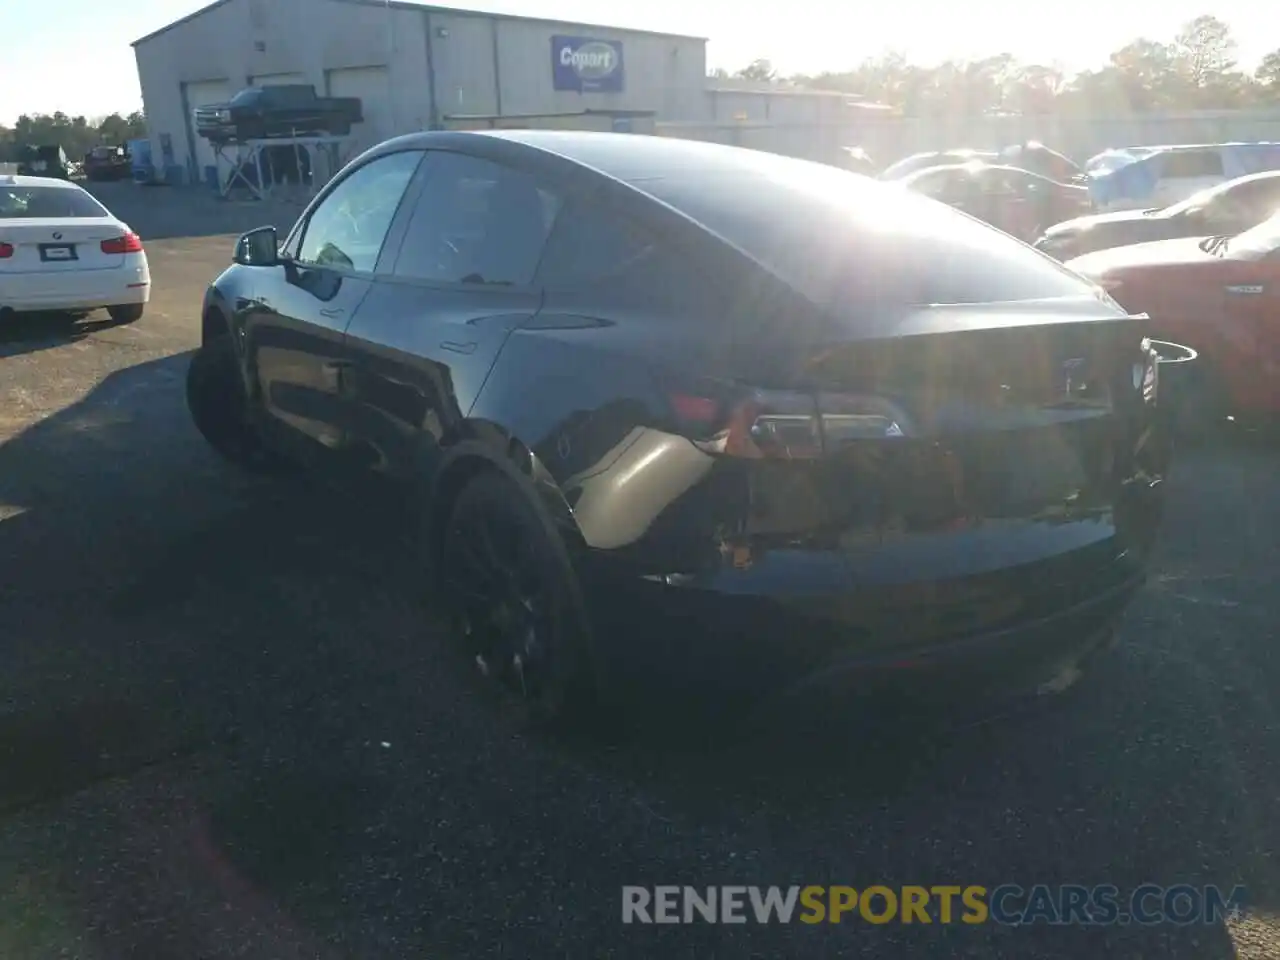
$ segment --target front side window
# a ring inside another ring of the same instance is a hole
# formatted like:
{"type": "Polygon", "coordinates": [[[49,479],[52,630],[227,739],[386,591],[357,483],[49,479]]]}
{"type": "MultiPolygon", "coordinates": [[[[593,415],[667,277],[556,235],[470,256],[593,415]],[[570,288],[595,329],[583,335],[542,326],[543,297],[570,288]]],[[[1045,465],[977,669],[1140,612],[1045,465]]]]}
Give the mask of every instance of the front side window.
{"type": "Polygon", "coordinates": [[[397,277],[428,282],[507,286],[530,284],[559,209],[561,200],[525,173],[476,157],[443,152],[433,155],[425,183],[417,201],[392,272],[397,277]]]}
{"type": "Polygon", "coordinates": [[[350,173],[324,198],[312,213],[305,227],[296,260],[307,265],[363,272],[373,272],[386,236],[404,193],[423,156],[420,151],[406,151],[379,157],[350,173]]]}

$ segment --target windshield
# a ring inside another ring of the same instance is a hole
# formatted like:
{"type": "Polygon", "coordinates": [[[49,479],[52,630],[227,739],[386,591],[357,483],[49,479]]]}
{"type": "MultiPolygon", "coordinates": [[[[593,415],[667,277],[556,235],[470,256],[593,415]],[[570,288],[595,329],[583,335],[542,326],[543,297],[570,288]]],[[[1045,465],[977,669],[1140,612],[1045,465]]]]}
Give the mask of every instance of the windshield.
{"type": "Polygon", "coordinates": [[[1280,248],[1280,215],[1277,215],[1231,239],[1227,248],[1230,254],[1250,259],[1257,259],[1268,255],[1280,248]]]}
{"type": "Polygon", "coordinates": [[[239,92],[231,99],[230,104],[234,106],[239,106],[251,103],[257,100],[263,91],[259,88],[248,88],[239,92]]]}
{"type": "Polygon", "coordinates": [[[96,218],[109,216],[109,212],[88,194],[78,188],[9,186],[0,188],[0,219],[49,218],[96,218]]]}

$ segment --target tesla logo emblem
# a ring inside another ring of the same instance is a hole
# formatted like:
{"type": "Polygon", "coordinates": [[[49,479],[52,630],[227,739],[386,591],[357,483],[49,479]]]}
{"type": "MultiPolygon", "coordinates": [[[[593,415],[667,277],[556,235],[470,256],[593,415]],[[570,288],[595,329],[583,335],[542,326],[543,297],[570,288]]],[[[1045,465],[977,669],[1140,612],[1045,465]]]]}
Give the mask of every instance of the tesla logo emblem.
{"type": "Polygon", "coordinates": [[[1064,394],[1068,399],[1072,396],[1077,386],[1076,382],[1076,378],[1080,369],[1084,364],[1084,358],[1072,358],[1063,362],[1062,366],[1064,394]]]}
{"type": "Polygon", "coordinates": [[[52,239],[57,240],[62,240],[63,234],[59,232],[54,232],[52,235],[52,239]]]}

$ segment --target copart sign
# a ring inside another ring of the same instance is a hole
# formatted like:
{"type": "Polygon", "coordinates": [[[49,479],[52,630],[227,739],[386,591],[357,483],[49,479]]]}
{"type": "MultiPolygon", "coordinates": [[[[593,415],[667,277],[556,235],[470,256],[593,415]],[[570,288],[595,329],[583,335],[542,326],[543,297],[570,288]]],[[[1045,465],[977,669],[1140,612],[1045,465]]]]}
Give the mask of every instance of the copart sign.
{"type": "Polygon", "coordinates": [[[584,92],[621,92],[624,88],[623,46],[621,42],[569,36],[553,36],[551,40],[554,90],[584,92]]]}

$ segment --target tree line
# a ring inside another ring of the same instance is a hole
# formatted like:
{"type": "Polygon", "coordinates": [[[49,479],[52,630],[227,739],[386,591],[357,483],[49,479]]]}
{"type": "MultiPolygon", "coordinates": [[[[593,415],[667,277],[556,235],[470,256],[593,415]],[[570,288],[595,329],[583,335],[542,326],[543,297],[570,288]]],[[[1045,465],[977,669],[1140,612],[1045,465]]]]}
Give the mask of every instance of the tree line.
{"type": "Polygon", "coordinates": [[[128,140],[147,136],[146,122],[142,112],[136,111],[125,116],[116,112],[100,119],[89,119],[84,116],[69,116],[61,112],[50,115],[21,115],[11,129],[0,124],[0,158],[16,158],[16,151],[23,146],[57,145],[62,147],[70,158],[79,159],[97,145],[122,145],[128,140]]]}
{"type": "Polygon", "coordinates": [[[1138,38],[1113,52],[1105,66],[1071,75],[1059,66],[1021,62],[1009,53],[968,62],[950,61],[933,67],[919,66],[896,52],[869,59],[850,70],[781,77],[768,59],[757,60],[737,71],[714,70],[711,76],[841,91],[869,102],[887,104],[907,115],[1055,114],[1101,116],[1193,110],[1280,107],[1280,48],[1268,54],[1251,74],[1240,68],[1237,58],[1237,43],[1228,24],[1209,14],[1190,20],[1169,42],[1138,38]]]}

